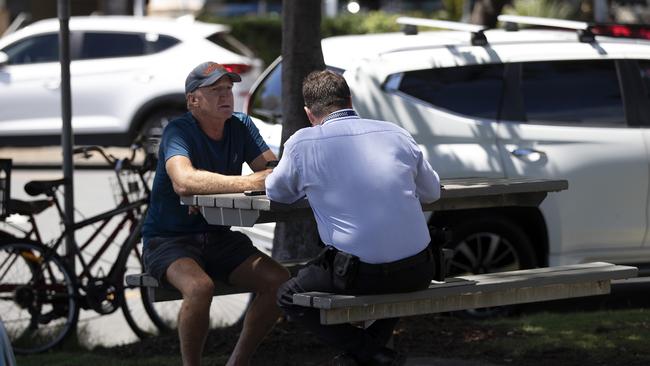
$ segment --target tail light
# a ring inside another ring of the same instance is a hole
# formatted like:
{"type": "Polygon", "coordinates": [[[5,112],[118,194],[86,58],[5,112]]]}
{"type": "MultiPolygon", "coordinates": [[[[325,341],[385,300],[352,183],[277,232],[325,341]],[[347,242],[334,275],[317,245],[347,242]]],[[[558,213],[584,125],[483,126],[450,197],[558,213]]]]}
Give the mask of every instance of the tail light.
{"type": "Polygon", "coordinates": [[[239,74],[244,74],[248,72],[252,67],[251,65],[243,64],[223,64],[223,65],[229,72],[233,72],[239,74]]]}
{"type": "Polygon", "coordinates": [[[593,34],[605,36],[628,38],[646,39],[650,39],[650,26],[646,25],[636,25],[632,24],[626,25],[604,24],[602,25],[594,25],[589,28],[593,34]]]}

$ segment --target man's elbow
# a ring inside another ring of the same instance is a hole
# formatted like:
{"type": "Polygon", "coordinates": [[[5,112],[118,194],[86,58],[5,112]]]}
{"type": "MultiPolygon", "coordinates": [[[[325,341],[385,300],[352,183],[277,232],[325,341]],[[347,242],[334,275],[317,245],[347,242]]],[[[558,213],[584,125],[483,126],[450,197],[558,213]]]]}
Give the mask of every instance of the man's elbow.
{"type": "Polygon", "coordinates": [[[172,182],[173,189],[176,194],[180,196],[185,196],[190,195],[193,193],[192,192],[187,185],[182,183],[183,182],[172,182]]]}
{"type": "Polygon", "coordinates": [[[280,201],[281,199],[282,198],[278,196],[275,191],[266,186],[266,194],[267,198],[273,201],[282,203],[284,203],[280,201]]]}
{"type": "Polygon", "coordinates": [[[286,195],[281,194],[277,191],[267,186],[266,189],[266,197],[272,201],[285,204],[290,204],[296,201],[293,197],[289,197],[286,195]]]}
{"type": "Polygon", "coordinates": [[[426,204],[430,204],[435,202],[440,199],[441,195],[440,191],[436,191],[438,192],[432,192],[428,194],[420,195],[420,202],[426,204]]]}
{"type": "Polygon", "coordinates": [[[428,197],[424,198],[420,198],[420,202],[423,204],[431,204],[435,202],[440,198],[438,197],[428,197]]]}

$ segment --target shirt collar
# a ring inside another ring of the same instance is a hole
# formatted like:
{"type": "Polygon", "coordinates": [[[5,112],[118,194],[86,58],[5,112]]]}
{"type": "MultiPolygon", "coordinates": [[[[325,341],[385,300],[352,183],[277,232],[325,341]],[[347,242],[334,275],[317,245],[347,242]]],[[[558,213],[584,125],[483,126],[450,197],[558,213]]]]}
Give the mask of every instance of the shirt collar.
{"type": "Polygon", "coordinates": [[[343,109],[336,111],[328,115],[321,121],[321,125],[335,120],[347,118],[360,118],[356,112],[352,109],[343,109]]]}

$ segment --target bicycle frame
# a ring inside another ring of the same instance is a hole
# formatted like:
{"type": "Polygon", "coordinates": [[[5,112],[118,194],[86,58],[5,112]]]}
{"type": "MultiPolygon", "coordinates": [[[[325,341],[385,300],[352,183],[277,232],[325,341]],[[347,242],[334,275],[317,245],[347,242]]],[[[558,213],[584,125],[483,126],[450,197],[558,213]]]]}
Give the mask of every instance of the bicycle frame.
{"type": "MultiPolygon", "coordinates": [[[[70,231],[74,232],[80,229],[102,221],[100,226],[94,230],[93,234],[80,246],[75,242],[75,256],[81,264],[83,269],[81,273],[77,274],[78,279],[85,278],[92,278],[91,270],[124,227],[127,222],[131,224],[134,229],[138,221],[134,214],[135,211],[142,211],[143,215],[149,198],[143,198],[136,201],[114,209],[109,210],[79,222],[75,222],[70,228],[65,229],[51,246],[52,250],[56,251],[70,231]],[[97,251],[87,263],[84,259],[82,253],[114,218],[125,213],[126,214],[103,242],[97,251]]],[[[117,276],[122,274],[117,273],[116,269],[122,268],[129,252],[121,249],[118,258],[111,267],[111,269],[106,277],[112,280],[117,276]],[[126,255],[121,254],[126,251],[126,255]],[[121,261],[120,257],[125,257],[121,261]]],[[[58,209],[62,213],[61,209],[57,201],[54,202],[58,209]]],[[[124,241],[126,243],[131,235],[124,241]]]]}
{"type": "MultiPolygon", "coordinates": [[[[142,172],[138,172],[138,176],[144,190],[144,197],[130,203],[125,185],[120,178],[119,171],[115,171],[121,192],[121,201],[116,208],[104,212],[78,222],[74,222],[70,227],[64,229],[54,243],[49,245],[55,253],[69,232],[74,232],[97,223],[101,223],[80,246],[75,238],[75,256],[81,265],[81,272],[77,273],[76,267],[72,272],[76,275],[79,284],[79,288],[85,292],[79,295],[87,301],[80,303],[83,308],[91,308],[100,314],[107,314],[116,310],[121,299],[112,296],[113,292],[119,296],[121,292],[117,290],[123,283],[122,277],[131,248],[130,241],[133,237],[137,237],[143,221],[149,199],[150,191],[142,172]],[[121,244],[116,258],[105,276],[98,276],[93,274],[96,265],[127,224],[130,224],[130,233],[121,244]],[[83,255],[85,251],[115,218],[124,215],[92,255],[90,260],[86,261],[83,255]],[[98,304],[97,299],[102,297],[104,294],[111,304],[106,310],[98,304]],[[100,290],[105,292],[95,293],[97,298],[91,296],[92,287],[97,280],[103,286],[100,290]],[[137,217],[139,213],[141,217],[137,217]]],[[[64,216],[64,212],[55,193],[51,198],[62,220],[64,216]]]]}

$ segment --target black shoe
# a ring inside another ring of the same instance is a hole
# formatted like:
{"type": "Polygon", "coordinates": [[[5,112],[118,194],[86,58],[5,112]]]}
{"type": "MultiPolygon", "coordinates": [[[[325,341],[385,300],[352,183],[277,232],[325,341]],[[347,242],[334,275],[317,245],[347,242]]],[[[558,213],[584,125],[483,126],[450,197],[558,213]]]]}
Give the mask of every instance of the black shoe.
{"type": "Polygon", "coordinates": [[[342,353],[334,357],[331,361],[329,365],[334,366],[358,366],[359,364],[354,357],[350,354],[346,353],[342,353]]]}
{"type": "Polygon", "coordinates": [[[404,353],[398,352],[388,348],[383,347],[380,351],[376,353],[368,360],[361,365],[368,366],[403,366],[406,362],[406,356],[404,353]]]}

